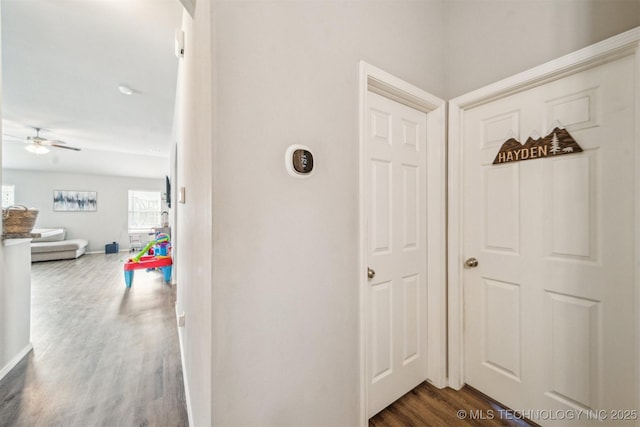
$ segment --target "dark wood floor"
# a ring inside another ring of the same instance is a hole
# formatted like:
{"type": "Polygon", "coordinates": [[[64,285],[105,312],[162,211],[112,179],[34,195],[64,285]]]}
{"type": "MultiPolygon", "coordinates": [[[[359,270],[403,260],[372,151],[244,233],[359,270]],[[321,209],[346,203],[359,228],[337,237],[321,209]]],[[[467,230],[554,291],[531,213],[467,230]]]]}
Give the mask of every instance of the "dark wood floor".
{"type": "Polygon", "coordinates": [[[509,426],[536,426],[536,424],[527,422],[518,418],[518,415],[507,411],[503,408],[469,387],[465,387],[459,391],[448,388],[438,389],[429,384],[424,382],[372,418],[369,423],[369,427],[422,427],[509,426]]]}
{"type": "Polygon", "coordinates": [[[165,284],[158,272],[136,271],[132,289],[125,289],[121,262],[128,254],[86,255],[76,260],[36,263],[32,265],[32,342],[35,349],[0,382],[0,426],[188,426],[174,306],[175,288],[165,284]]]}

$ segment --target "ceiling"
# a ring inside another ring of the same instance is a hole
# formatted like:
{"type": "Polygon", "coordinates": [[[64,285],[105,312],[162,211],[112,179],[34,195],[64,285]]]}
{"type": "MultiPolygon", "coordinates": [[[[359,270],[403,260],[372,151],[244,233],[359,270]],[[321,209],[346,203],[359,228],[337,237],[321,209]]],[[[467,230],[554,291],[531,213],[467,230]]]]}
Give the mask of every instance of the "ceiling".
{"type": "Polygon", "coordinates": [[[169,171],[169,152],[171,148],[178,61],[174,53],[175,30],[181,28],[182,8],[178,0],[1,0],[2,94],[2,159],[4,168],[148,177],[162,177],[169,171]],[[50,153],[37,156],[23,149],[25,137],[35,135],[35,127],[42,129],[40,135],[45,138],[61,140],[83,150],[79,152],[53,148],[50,153]],[[121,94],[118,88],[122,84],[134,90],[131,96],[121,94]]]}

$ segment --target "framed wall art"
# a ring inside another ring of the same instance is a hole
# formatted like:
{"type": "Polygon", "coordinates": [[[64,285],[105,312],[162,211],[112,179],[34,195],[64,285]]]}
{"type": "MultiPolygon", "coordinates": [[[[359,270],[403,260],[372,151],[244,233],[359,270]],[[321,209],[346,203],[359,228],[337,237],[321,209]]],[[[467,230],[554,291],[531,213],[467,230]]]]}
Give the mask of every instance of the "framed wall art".
{"type": "Polygon", "coordinates": [[[97,192],[93,191],[78,191],[58,190],[54,190],[53,197],[53,211],[66,211],[70,212],[81,211],[97,211],[97,192]]]}

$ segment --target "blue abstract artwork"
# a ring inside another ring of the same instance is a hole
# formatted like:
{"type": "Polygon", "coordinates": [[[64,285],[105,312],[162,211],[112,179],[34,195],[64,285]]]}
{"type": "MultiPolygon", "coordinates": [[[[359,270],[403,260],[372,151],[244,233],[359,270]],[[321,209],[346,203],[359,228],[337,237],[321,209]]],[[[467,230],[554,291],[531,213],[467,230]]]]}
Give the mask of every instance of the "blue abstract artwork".
{"type": "Polygon", "coordinates": [[[53,211],[97,211],[97,192],[93,191],[76,191],[54,190],[53,203],[53,211]]]}

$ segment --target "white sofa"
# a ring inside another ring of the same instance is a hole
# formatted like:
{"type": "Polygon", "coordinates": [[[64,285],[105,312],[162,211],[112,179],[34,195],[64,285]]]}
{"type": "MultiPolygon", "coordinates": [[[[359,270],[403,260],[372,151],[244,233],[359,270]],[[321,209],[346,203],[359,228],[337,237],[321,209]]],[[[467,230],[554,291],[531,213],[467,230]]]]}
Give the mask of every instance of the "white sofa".
{"type": "Polygon", "coordinates": [[[83,255],[86,251],[88,245],[88,241],[84,239],[65,239],[67,231],[63,228],[52,228],[50,229],[35,229],[31,232],[41,234],[41,238],[33,238],[31,245],[31,254],[32,262],[69,259],[74,259],[83,255]]]}

